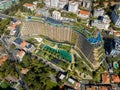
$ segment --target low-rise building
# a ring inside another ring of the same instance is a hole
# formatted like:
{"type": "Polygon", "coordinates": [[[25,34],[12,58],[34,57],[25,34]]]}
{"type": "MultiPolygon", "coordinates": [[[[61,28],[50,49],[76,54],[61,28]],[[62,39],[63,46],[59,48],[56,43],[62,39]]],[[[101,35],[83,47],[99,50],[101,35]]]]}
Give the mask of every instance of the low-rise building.
{"type": "Polygon", "coordinates": [[[24,74],[28,74],[26,73],[30,70],[26,68],[22,68],[21,73],[24,74]]]}
{"type": "Polygon", "coordinates": [[[114,10],[112,11],[111,18],[116,27],[120,27],[120,4],[117,4],[114,10]]]}
{"type": "Polygon", "coordinates": [[[6,80],[10,83],[14,82],[18,82],[18,79],[16,77],[9,75],[4,79],[6,80]]]}
{"type": "Polygon", "coordinates": [[[17,53],[16,57],[17,57],[20,62],[21,62],[23,57],[24,57],[25,53],[23,50],[19,50],[17,53]]]}
{"type": "Polygon", "coordinates": [[[75,20],[75,19],[64,17],[61,16],[61,12],[55,10],[54,12],[53,10],[52,17],[53,19],[58,20],[64,22],[70,22],[68,21],[74,22],[75,20]]]}
{"type": "Polygon", "coordinates": [[[103,8],[97,8],[99,9],[94,9],[93,16],[96,18],[100,16],[103,16],[105,11],[104,10],[103,8]]]}
{"type": "Polygon", "coordinates": [[[40,8],[36,10],[36,14],[44,17],[49,17],[50,15],[49,10],[46,8],[40,8]]]}
{"type": "Polygon", "coordinates": [[[109,34],[112,35],[119,37],[120,37],[120,31],[111,29],[109,34]]]}
{"type": "Polygon", "coordinates": [[[16,38],[13,42],[13,43],[16,47],[24,50],[30,52],[34,51],[35,49],[34,45],[32,45],[32,44],[22,40],[21,38],[16,38]]]}
{"type": "Polygon", "coordinates": [[[114,83],[120,83],[120,77],[117,75],[111,75],[111,82],[114,83]]]}
{"type": "Polygon", "coordinates": [[[69,11],[75,13],[78,11],[78,2],[73,1],[69,1],[68,10],[69,11]]]}
{"type": "Polygon", "coordinates": [[[106,72],[102,74],[102,83],[105,84],[110,84],[110,77],[108,73],[106,72]]]}
{"type": "Polygon", "coordinates": [[[32,11],[36,9],[36,5],[28,3],[25,3],[23,6],[31,10],[32,11]]]}
{"type": "Polygon", "coordinates": [[[90,12],[88,11],[80,10],[78,14],[79,17],[83,19],[85,19],[89,18],[90,14],[90,12]]]}
{"type": "Polygon", "coordinates": [[[18,31],[16,27],[22,23],[19,21],[15,21],[17,22],[12,22],[14,23],[10,24],[10,26],[8,26],[8,30],[10,30],[10,33],[8,33],[12,36],[16,36],[18,35],[19,31],[19,29],[18,31]],[[16,34],[17,34],[17,35],[16,35],[16,34]]]}
{"type": "Polygon", "coordinates": [[[86,85],[85,87],[86,89],[84,90],[114,90],[112,89],[113,87],[109,84],[93,84],[91,85],[86,85]]]}
{"type": "Polygon", "coordinates": [[[66,77],[66,74],[65,74],[61,72],[60,71],[57,75],[57,79],[62,80],[66,77]]]}
{"type": "Polygon", "coordinates": [[[80,90],[81,84],[78,82],[77,81],[74,85],[74,89],[76,90],[80,90]]]}
{"type": "Polygon", "coordinates": [[[21,45],[20,43],[20,48],[21,48],[26,51],[30,51],[31,52],[35,50],[35,47],[31,44],[25,41],[22,41],[21,45]]]}
{"type": "Polygon", "coordinates": [[[108,28],[110,25],[111,20],[110,19],[107,15],[104,15],[103,17],[102,15],[100,19],[96,19],[92,21],[91,26],[93,26],[99,29],[109,30],[108,29],[108,28]]]}
{"type": "Polygon", "coordinates": [[[75,90],[72,86],[63,84],[64,85],[61,85],[59,89],[62,90],[75,90]]]}
{"type": "Polygon", "coordinates": [[[2,55],[0,58],[0,67],[8,58],[8,56],[6,55],[2,55]]]}
{"type": "Polygon", "coordinates": [[[52,15],[53,19],[57,20],[61,20],[62,19],[61,14],[60,12],[55,10],[56,11],[53,11],[52,15]]]}
{"type": "Polygon", "coordinates": [[[22,42],[23,40],[20,38],[16,38],[13,42],[13,43],[16,47],[20,47],[19,46],[22,42]]]}

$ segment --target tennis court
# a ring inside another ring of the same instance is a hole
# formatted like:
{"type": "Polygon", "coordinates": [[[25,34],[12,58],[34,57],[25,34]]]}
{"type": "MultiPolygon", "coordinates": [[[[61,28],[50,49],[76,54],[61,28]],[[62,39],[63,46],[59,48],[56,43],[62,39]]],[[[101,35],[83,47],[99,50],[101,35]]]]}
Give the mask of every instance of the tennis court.
{"type": "Polygon", "coordinates": [[[57,51],[56,49],[52,48],[51,47],[46,45],[43,49],[44,50],[45,50],[52,54],[56,54],[57,53],[59,57],[59,59],[63,59],[69,61],[67,62],[71,62],[71,55],[69,54],[70,53],[64,50],[59,50],[57,51]]]}

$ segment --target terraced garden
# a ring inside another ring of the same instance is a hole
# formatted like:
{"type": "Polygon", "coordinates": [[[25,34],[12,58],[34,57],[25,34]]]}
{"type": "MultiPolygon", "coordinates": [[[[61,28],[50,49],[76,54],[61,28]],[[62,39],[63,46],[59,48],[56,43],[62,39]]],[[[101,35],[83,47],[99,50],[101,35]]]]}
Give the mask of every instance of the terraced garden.
{"type": "Polygon", "coordinates": [[[44,44],[44,46],[42,43],[42,48],[40,45],[40,50],[37,51],[36,54],[37,55],[45,59],[46,60],[48,60],[54,64],[55,64],[60,67],[64,69],[68,69],[67,68],[70,63],[72,59],[70,53],[65,50],[61,49],[57,49],[59,50],[53,48],[49,46],[44,44]]]}

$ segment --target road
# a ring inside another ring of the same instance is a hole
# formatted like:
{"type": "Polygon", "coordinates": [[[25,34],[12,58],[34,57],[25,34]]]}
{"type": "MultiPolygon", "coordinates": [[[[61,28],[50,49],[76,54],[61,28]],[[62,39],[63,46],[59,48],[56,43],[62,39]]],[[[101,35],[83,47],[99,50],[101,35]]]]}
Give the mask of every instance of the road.
{"type": "Polygon", "coordinates": [[[61,68],[52,63],[47,60],[44,59],[40,57],[38,57],[39,59],[37,60],[41,60],[41,62],[45,63],[45,64],[50,66],[50,67],[55,69],[56,71],[60,71],[64,72],[65,71],[61,68]]]}
{"type": "Polygon", "coordinates": [[[0,13],[0,18],[2,19],[6,19],[7,17],[11,17],[10,16],[0,13]]]}

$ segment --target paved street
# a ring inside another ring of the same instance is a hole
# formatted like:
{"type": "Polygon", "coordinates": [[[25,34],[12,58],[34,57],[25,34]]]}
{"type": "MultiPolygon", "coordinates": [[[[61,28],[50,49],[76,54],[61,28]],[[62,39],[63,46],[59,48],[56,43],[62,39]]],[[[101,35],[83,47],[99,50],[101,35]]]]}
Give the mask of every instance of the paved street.
{"type": "Polygon", "coordinates": [[[65,71],[61,68],[52,63],[47,60],[43,59],[44,58],[39,57],[39,60],[45,64],[45,65],[49,65],[50,67],[55,69],[56,71],[60,71],[64,72],[65,71]]]}

